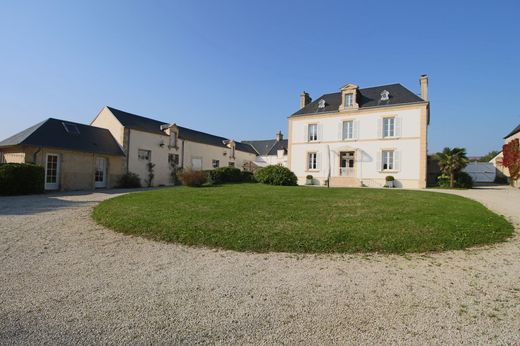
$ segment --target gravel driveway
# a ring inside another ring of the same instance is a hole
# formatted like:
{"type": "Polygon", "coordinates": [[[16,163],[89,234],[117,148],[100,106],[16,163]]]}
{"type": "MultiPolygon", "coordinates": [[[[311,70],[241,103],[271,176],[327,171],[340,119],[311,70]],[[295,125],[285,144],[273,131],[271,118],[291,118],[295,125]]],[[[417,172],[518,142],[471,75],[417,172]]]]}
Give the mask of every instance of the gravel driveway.
{"type": "Polygon", "coordinates": [[[0,198],[0,344],[169,344],[173,343],[278,344],[440,344],[520,344],[520,190],[498,187],[454,192],[479,200],[516,223],[517,233],[511,241],[494,246],[438,254],[396,255],[308,255],[239,253],[161,243],[115,233],[96,225],[90,218],[91,208],[100,201],[115,195],[102,192],[0,198]]]}

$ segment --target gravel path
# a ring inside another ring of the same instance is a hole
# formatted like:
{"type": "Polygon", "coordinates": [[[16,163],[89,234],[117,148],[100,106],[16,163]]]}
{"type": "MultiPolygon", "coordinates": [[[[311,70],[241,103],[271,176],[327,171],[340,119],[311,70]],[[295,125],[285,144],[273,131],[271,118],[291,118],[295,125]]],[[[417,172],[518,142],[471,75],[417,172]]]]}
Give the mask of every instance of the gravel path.
{"type": "MultiPolygon", "coordinates": [[[[246,344],[375,344],[520,344],[520,236],[517,232],[511,241],[494,246],[436,254],[420,254],[408,256],[380,255],[309,255],[236,253],[161,243],[115,233],[96,225],[90,218],[91,209],[97,202],[115,195],[98,192],[91,194],[53,194],[38,196],[0,198],[0,344],[185,344],[204,343],[246,344]]],[[[520,190],[499,187],[455,192],[482,201],[492,209],[507,216],[520,227],[520,190]]]]}

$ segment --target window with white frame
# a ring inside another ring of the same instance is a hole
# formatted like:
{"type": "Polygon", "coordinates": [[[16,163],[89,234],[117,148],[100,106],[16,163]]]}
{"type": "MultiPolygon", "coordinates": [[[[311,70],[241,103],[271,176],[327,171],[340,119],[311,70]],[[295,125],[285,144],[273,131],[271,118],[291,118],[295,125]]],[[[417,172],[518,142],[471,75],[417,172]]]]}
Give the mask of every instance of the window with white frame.
{"type": "Polygon", "coordinates": [[[395,168],[395,164],[394,160],[395,152],[392,150],[383,150],[382,153],[382,165],[381,169],[384,171],[390,170],[394,170],[395,168]]]}
{"type": "Polygon", "coordinates": [[[316,170],[318,169],[317,154],[316,152],[312,152],[308,153],[308,169],[311,170],[316,170]]]}
{"type": "Polygon", "coordinates": [[[342,134],[342,139],[345,140],[353,139],[354,137],[354,124],[352,120],[348,120],[350,121],[343,121],[342,134]]]}
{"type": "Polygon", "coordinates": [[[395,137],[395,125],[396,121],[395,117],[386,117],[388,118],[383,118],[383,137],[395,137]]]}
{"type": "Polygon", "coordinates": [[[219,160],[212,160],[212,167],[215,168],[219,168],[219,160]]]}
{"type": "Polygon", "coordinates": [[[309,124],[308,127],[308,141],[317,141],[318,139],[318,124],[309,124]]]}
{"type": "Polygon", "coordinates": [[[151,157],[151,151],[149,150],[138,149],[138,159],[141,160],[150,161],[151,157]]]}
{"type": "Polygon", "coordinates": [[[353,95],[352,93],[348,93],[346,94],[345,95],[345,107],[352,107],[353,105],[353,95]]]}

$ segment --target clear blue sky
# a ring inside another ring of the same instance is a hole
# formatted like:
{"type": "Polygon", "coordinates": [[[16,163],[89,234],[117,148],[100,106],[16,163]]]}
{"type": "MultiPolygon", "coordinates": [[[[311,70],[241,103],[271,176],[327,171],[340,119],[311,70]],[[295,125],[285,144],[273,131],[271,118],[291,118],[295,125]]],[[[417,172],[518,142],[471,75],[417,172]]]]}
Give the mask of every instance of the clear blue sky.
{"type": "Polygon", "coordinates": [[[277,129],[287,133],[287,116],[297,110],[301,90],[307,90],[315,98],[325,93],[338,91],[343,84],[352,83],[366,87],[398,82],[419,93],[419,75],[426,73],[430,78],[431,122],[429,129],[429,152],[435,152],[446,146],[464,146],[472,156],[501,148],[503,136],[520,123],[520,26],[518,1],[315,1],[167,1],[3,1],[0,12],[0,140],[48,117],[56,117],[87,123],[106,105],[200,130],[237,139],[256,139],[273,138],[277,129]]]}

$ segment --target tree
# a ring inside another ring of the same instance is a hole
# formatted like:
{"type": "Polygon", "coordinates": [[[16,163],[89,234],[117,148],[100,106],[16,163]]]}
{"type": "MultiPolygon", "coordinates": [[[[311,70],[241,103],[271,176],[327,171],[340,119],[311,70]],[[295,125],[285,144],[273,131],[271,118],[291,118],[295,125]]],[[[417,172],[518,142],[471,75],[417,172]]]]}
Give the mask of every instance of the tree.
{"type": "Polygon", "coordinates": [[[479,162],[488,162],[492,159],[499,154],[499,152],[494,150],[492,151],[491,151],[487,154],[481,157],[478,161],[479,162]]]}
{"type": "Polygon", "coordinates": [[[443,149],[443,151],[436,154],[435,157],[439,162],[439,165],[442,172],[450,177],[450,186],[452,189],[455,185],[455,180],[457,173],[461,171],[469,162],[467,157],[465,148],[455,148],[451,149],[447,147],[443,149]]]}
{"type": "Polygon", "coordinates": [[[519,139],[513,139],[508,143],[503,146],[503,154],[502,165],[507,168],[508,168],[510,176],[510,183],[513,187],[516,180],[520,179],[520,148],[519,139]]]}

